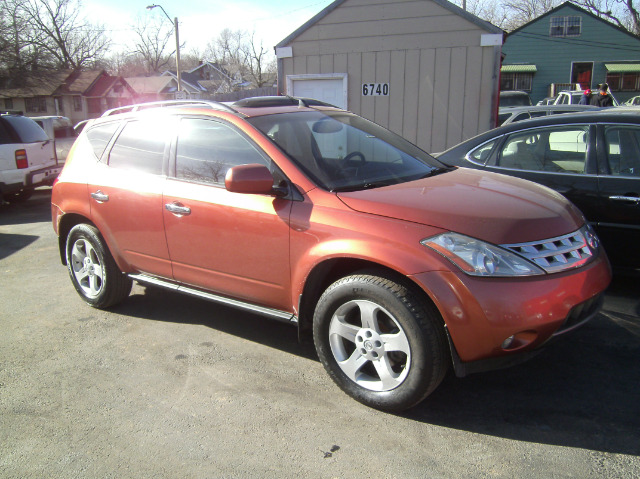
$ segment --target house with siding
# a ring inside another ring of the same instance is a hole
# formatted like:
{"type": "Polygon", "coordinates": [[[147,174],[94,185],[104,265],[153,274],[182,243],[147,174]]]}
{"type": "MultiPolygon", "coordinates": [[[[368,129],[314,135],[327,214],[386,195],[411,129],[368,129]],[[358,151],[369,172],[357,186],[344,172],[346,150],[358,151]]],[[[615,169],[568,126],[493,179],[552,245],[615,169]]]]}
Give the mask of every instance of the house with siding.
{"type": "Polygon", "coordinates": [[[31,78],[24,79],[24,85],[19,88],[0,89],[0,97],[1,107],[5,110],[21,111],[27,116],[43,116],[52,115],[69,117],[73,123],[100,116],[107,109],[129,104],[133,102],[134,93],[122,77],[109,76],[104,70],[87,71],[73,70],[65,70],[50,74],[45,77],[31,78]]]}
{"type": "Polygon", "coordinates": [[[394,131],[427,151],[438,152],[493,127],[496,121],[502,36],[503,31],[445,0],[336,0],[275,46],[278,66],[278,89],[281,94],[316,98],[352,111],[394,131]]]}
{"type": "Polygon", "coordinates": [[[508,34],[502,49],[504,57],[501,73],[501,90],[523,90],[529,92],[534,103],[565,89],[573,89],[577,87],[595,89],[602,82],[607,82],[613,95],[621,102],[640,94],[640,39],[570,2],[566,2],[508,34]]]}

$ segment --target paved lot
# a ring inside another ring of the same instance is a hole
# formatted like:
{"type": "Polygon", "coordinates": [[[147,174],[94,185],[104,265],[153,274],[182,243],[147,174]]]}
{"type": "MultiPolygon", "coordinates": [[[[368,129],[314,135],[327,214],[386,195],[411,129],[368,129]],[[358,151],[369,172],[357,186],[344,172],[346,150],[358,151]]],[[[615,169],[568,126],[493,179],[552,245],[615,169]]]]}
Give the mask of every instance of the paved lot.
{"type": "Polygon", "coordinates": [[[450,376],[424,404],[401,416],[370,410],[342,394],[327,377],[311,346],[297,344],[295,328],[185,296],[137,286],[127,302],[109,312],[91,309],[79,299],[59,261],[55,238],[49,222],[49,190],[43,189],[24,205],[0,207],[0,478],[208,478],[299,477],[326,478],[514,478],[640,478],[640,280],[618,277],[607,295],[605,309],[597,319],[527,363],[508,370],[474,375],[461,380],[450,376]]]}

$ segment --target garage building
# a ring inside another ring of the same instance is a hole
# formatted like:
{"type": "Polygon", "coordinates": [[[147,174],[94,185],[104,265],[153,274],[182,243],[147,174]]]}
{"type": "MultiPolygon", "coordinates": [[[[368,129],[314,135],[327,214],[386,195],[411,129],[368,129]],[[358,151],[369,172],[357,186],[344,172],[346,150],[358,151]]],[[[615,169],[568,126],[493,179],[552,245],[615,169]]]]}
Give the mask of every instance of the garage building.
{"type": "Polygon", "coordinates": [[[500,61],[503,31],[445,0],[336,0],[277,45],[279,92],[287,95],[316,98],[350,110],[392,130],[430,152],[437,152],[491,128],[496,122],[500,61]]]}

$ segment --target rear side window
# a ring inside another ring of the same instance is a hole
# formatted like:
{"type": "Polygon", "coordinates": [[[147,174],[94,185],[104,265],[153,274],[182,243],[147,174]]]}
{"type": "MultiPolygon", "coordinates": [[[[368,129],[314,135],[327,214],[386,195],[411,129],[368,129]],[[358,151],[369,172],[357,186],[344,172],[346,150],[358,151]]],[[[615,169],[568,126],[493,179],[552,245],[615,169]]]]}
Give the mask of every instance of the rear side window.
{"type": "Polygon", "coordinates": [[[1,119],[0,121],[0,144],[9,144],[15,142],[12,138],[11,133],[5,124],[1,119]]]}
{"type": "Polygon", "coordinates": [[[110,123],[102,124],[94,127],[87,131],[87,138],[93,149],[94,153],[98,159],[101,157],[104,151],[116,130],[120,124],[119,122],[112,122],[110,123]]]}
{"type": "Polygon", "coordinates": [[[265,158],[247,139],[234,129],[224,124],[211,120],[183,118],[180,123],[179,133],[176,156],[176,177],[181,179],[212,184],[224,184],[225,176],[228,169],[234,166],[256,163],[269,166],[269,162],[265,158]]]}
{"type": "Polygon", "coordinates": [[[640,177],[640,129],[629,126],[610,126],[605,128],[605,134],[607,153],[607,159],[611,175],[618,176],[627,176],[640,177]]]}
{"type": "Polygon", "coordinates": [[[167,122],[144,120],[128,122],[118,136],[109,154],[109,166],[129,170],[153,174],[162,174],[164,155],[166,144],[170,137],[170,133],[167,128],[167,122]]]}
{"type": "Polygon", "coordinates": [[[42,128],[34,121],[27,117],[19,116],[7,116],[5,119],[17,134],[20,142],[25,143],[33,143],[47,141],[48,137],[42,128]]]}

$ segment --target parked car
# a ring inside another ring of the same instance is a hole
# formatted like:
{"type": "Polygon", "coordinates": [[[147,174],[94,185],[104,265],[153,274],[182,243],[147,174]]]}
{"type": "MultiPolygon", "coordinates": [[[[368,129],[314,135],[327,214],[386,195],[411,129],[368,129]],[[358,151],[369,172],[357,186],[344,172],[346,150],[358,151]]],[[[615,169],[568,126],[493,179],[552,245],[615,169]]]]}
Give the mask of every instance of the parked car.
{"type": "Polygon", "coordinates": [[[400,137],[352,113],[315,101],[278,97],[239,100],[230,106],[213,102],[161,108],[135,107],[127,113],[112,112],[85,125],[52,192],[52,224],[58,236],[61,258],[80,297],[92,307],[107,308],[127,298],[134,280],[253,311],[297,325],[300,337],[313,337],[318,355],[329,375],[348,395],[372,407],[395,412],[417,404],[438,386],[451,365],[458,376],[522,361],[547,342],[583,324],[597,313],[610,278],[609,262],[580,212],[560,195],[534,183],[478,171],[448,167],[400,137]]]}
{"type": "Polygon", "coordinates": [[[640,106],[640,96],[635,96],[631,98],[623,103],[624,106],[640,106]]]}
{"type": "Polygon", "coordinates": [[[537,102],[536,105],[542,106],[543,105],[550,105],[554,104],[556,97],[545,97],[545,98],[537,102]]]}
{"type": "Polygon", "coordinates": [[[440,154],[437,159],[448,165],[462,166],[515,176],[545,185],[564,195],[582,211],[601,239],[613,265],[625,269],[640,269],[640,254],[637,246],[640,242],[640,116],[633,110],[616,108],[539,118],[500,127],[464,142],[440,154]]]}
{"type": "Polygon", "coordinates": [[[40,116],[31,118],[42,127],[50,140],[54,141],[55,145],[57,158],[60,163],[64,163],[69,151],[77,136],[70,119],[63,116],[40,116]]]}
{"type": "MultiPolygon", "coordinates": [[[[578,105],[581,99],[585,92],[581,90],[568,90],[566,91],[562,91],[555,97],[554,105],[578,105]]],[[[609,94],[613,101],[613,106],[620,106],[617,100],[609,91],[609,94]]],[[[598,94],[598,90],[592,90],[593,95],[598,94]]]]}
{"type": "Polygon", "coordinates": [[[23,201],[29,198],[36,187],[46,185],[51,185],[62,168],[58,164],[53,143],[38,124],[29,118],[18,114],[0,114],[0,200],[11,202],[23,201]]]}
{"type": "Polygon", "coordinates": [[[507,124],[532,118],[542,117],[550,115],[570,113],[582,111],[595,110],[600,108],[596,106],[576,105],[545,105],[541,106],[537,105],[536,106],[520,107],[507,107],[499,109],[498,126],[507,124]]]}
{"type": "Polygon", "coordinates": [[[532,106],[532,103],[529,94],[523,91],[500,91],[499,98],[499,107],[528,106],[532,106]]]}

